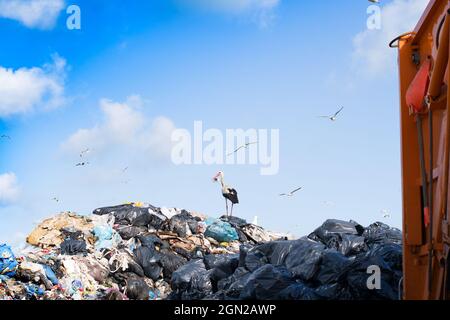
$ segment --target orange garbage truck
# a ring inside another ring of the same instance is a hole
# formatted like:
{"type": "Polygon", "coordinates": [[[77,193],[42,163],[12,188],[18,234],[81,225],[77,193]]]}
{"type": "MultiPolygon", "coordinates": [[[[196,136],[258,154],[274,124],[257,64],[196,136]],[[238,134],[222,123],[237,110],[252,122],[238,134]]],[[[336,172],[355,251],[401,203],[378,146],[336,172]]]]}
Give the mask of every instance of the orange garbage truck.
{"type": "Polygon", "coordinates": [[[402,170],[403,224],[403,241],[404,245],[403,264],[404,273],[402,287],[403,298],[407,300],[448,300],[450,296],[449,254],[450,238],[449,210],[450,202],[449,186],[450,124],[450,98],[448,94],[450,79],[450,56],[449,52],[450,32],[450,0],[431,0],[416,27],[414,31],[401,35],[392,41],[390,46],[398,48],[400,83],[401,154],[402,170]]]}

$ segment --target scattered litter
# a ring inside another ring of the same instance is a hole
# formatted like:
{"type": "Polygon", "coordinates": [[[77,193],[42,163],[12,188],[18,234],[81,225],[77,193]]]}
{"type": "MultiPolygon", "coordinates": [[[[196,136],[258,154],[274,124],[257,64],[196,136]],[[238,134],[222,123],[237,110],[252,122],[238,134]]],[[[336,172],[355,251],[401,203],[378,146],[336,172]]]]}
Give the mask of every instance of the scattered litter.
{"type": "Polygon", "coordinates": [[[21,252],[14,253],[8,245],[0,245],[0,300],[22,300],[26,299],[49,300],[192,300],[205,299],[218,300],[267,300],[306,300],[333,299],[344,300],[397,299],[399,283],[402,276],[402,236],[400,231],[378,221],[366,228],[353,221],[328,220],[307,237],[293,239],[290,235],[270,232],[241,218],[223,216],[217,219],[175,208],[158,208],[146,203],[129,203],[94,210],[93,215],[83,216],[68,212],[45,220],[35,228],[27,238],[29,246],[21,252]],[[377,264],[382,271],[382,290],[367,289],[367,267],[377,264]]]}

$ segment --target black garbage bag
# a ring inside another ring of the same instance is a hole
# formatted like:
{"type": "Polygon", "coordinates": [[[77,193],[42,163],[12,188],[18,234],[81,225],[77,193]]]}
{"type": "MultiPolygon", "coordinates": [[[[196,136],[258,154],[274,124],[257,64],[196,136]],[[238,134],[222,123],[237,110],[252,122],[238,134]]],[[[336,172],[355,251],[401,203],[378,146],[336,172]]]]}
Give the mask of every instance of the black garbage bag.
{"type": "Polygon", "coordinates": [[[237,268],[239,264],[239,255],[235,254],[221,254],[217,255],[211,254],[205,256],[204,259],[205,265],[208,270],[211,269],[210,278],[212,282],[214,290],[217,290],[217,282],[223,279],[230,277],[234,273],[237,268]]]}
{"type": "Polygon", "coordinates": [[[122,292],[125,288],[126,288],[129,281],[134,280],[138,280],[144,277],[145,276],[140,276],[133,272],[121,270],[117,272],[112,274],[112,278],[118,285],[122,292]]]}
{"type": "Polygon", "coordinates": [[[233,275],[227,278],[218,281],[216,291],[221,294],[228,299],[238,299],[242,291],[246,284],[248,279],[252,275],[249,271],[242,267],[238,267],[235,271],[233,275]]]}
{"type": "Polygon", "coordinates": [[[61,253],[65,255],[70,255],[85,254],[87,253],[87,249],[86,244],[84,240],[78,240],[66,239],[60,244],[61,253]]]}
{"type": "Polygon", "coordinates": [[[160,213],[158,209],[158,211],[152,210],[150,208],[150,214],[149,218],[148,225],[152,227],[156,230],[162,230],[168,221],[167,217],[160,213]]]}
{"type": "Polygon", "coordinates": [[[328,249],[323,252],[318,272],[314,278],[314,280],[318,282],[322,285],[334,283],[341,282],[343,277],[344,277],[348,267],[353,261],[345,257],[342,253],[329,249],[328,249]]]}
{"type": "Polygon", "coordinates": [[[245,300],[278,300],[282,299],[281,293],[296,282],[291,273],[285,267],[268,264],[258,269],[249,276],[239,298],[245,300]]]}
{"type": "Polygon", "coordinates": [[[206,272],[207,271],[205,267],[204,263],[202,259],[195,259],[184,265],[178,269],[172,274],[171,281],[171,286],[172,290],[181,292],[187,290],[192,279],[194,275],[206,272]]]}
{"type": "Polygon", "coordinates": [[[361,253],[365,252],[369,249],[366,243],[366,239],[364,237],[360,236],[344,234],[342,235],[341,236],[341,240],[339,248],[338,248],[341,253],[346,256],[350,256],[357,255],[361,253]]]}
{"type": "Polygon", "coordinates": [[[98,215],[102,215],[111,214],[115,216],[116,213],[122,211],[128,211],[134,205],[128,204],[121,204],[123,205],[112,206],[99,208],[94,210],[93,213],[93,214],[98,215]]]}
{"type": "Polygon", "coordinates": [[[270,254],[267,249],[267,245],[271,245],[267,243],[265,247],[253,247],[243,254],[245,261],[244,265],[246,269],[252,272],[269,263],[270,263],[270,260],[268,256],[270,254]]]}
{"type": "Polygon", "coordinates": [[[127,281],[127,283],[126,294],[129,299],[138,300],[149,300],[150,293],[151,289],[148,285],[142,278],[137,278],[139,279],[131,279],[127,281]]]}
{"type": "Polygon", "coordinates": [[[345,280],[353,299],[360,300],[397,300],[399,283],[402,276],[402,253],[401,246],[396,244],[380,244],[372,250],[362,255],[357,256],[354,262],[349,265],[345,280]],[[376,266],[380,268],[381,284],[381,289],[369,290],[367,283],[370,276],[367,272],[370,266],[376,266]]]}
{"type": "Polygon", "coordinates": [[[320,295],[316,294],[315,290],[309,287],[305,284],[299,281],[295,283],[290,285],[286,288],[280,291],[278,295],[278,300],[320,300],[320,295]]]}
{"type": "Polygon", "coordinates": [[[335,235],[341,235],[345,234],[356,235],[361,236],[364,231],[364,227],[353,221],[348,222],[334,219],[330,219],[326,221],[318,228],[312,233],[307,237],[315,241],[319,241],[326,245],[329,245],[329,242],[337,239],[335,235]]]}
{"type": "Polygon", "coordinates": [[[224,215],[220,217],[221,220],[229,223],[234,227],[240,227],[248,224],[246,220],[235,216],[228,217],[225,215],[224,215]]]}
{"type": "Polygon", "coordinates": [[[184,209],[180,214],[174,215],[170,220],[168,224],[168,229],[169,231],[177,233],[177,235],[183,238],[187,237],[191,234],[196,234],[199,220],[184,209]]]}
{"type": "Polygon", "coordinates": [[[239,267],[245,267],[245,263],[247,254],[250,249],[253,248],[253,245],[247,244],[241,244],[239,248],[239,267]]]}
{"type": "Polygon", "coordinates": [[[389,243],[401,245],[402,243],[402,234],[400,230],[396,228],[391,227],[381,222],[377,222],[367,227],[362,235],[366,240],[370,247],[379,244],[389,244],[389,243]]]}
{"type": "Polygon", "coordinates": [[[314,277],[315,274],[319,268],[322,256],[325,249],[323,245],[307,240],[299,240],[295,241],[284,241],[291,244],[289,246],[283,245],[275,252],[271,259],[273,261],[278,265],[284,260],[284,264],[289,271],[295,276],[305,281],[307,281],[314,277]]]}
{"type": "Polygon", "coordinates": [[[320,265],[322,255],[326,247],[319,243],[310,240],[300,239],[299,240],[287,241],[275,241],[262,244],[254,247],[248,251],[245,261],[246,268],[251,271],[253,271],[265,264],[269,263],[278,266],[284,265],[293,275],[294,277],[299,278],[305,281],[312,279],[318,270],[320,265]]]}
{"type": "Polygon", "coordinates": [[[186,264],[188,260],[185,258],[167,249],[162,249],[160,253],[160,263],[163,269],[163,275],[165,279],[171,279],[173,272],[174,272],[181,267],[186,264]]]}
{"type": "Polygon", "coordinates": [[[314,293],[322,300],[353,300],[353,297],[348,288],[342,283],[329,283],[331,284],[326,284],[318,287],[314,289],[314,293]]]}
{"type": "Polygon", "coordinates": [[[231,275],[237,267],[237,266],[239,262],[239,254],[207,254],[209,255],[205,255],[204,260],[205,266],[207,270],[212,269],[219,267],[223,268],[227,268],[230,270],[229,274],[231,275]]]}
{"type": "Polygon", "coordinates": [[[115,218],[115,222],[120,225],[127,225],[140,226],[142,227],[150,225],[156,214],[152,206],[146,207],[137,207],[131,204],[122,205],[111,207],[100,208],[93,211],[94,214],[99,215],[112,214],[115,218]]]}
{"type": "Polygon", "coordinates": [[[146,246],[142,246],[137,248],[133,251],[135,261],[141,266],[144,272],[145,276],[146,276],[156,282],[160,277],[163,269],[160,263],[160,256],[159,252],[152,248],[146,246]]]}
{"type": "Polygon", "coordinates": [[[141,234],[136,237],[141,243],[143,247],[144,246],[154,249],[158,246],[159,247],[165,247],[165,248],[169,247],[168,243],[164,243],[160,238],[153,234],[148,234],[141,234]]]}
{"type": "Polygon", "coordinates": [[[116,229],[117,233],[118,232],[122,239],[127,240],[128,240],[137,236],[142,233],[147,232],[147,228],[146,227],[132,226],[133,225],[127,226],[121,226],[119,225],[116,229]]]}
{"type": "Polygon", "coordinates": [[[181,300],[200,300],[213,293],[212,292],[213,288],[210,276],[211,276],[211,271],[203,270],[194,274],[189,285],[188,289],[181,293],[181,300]]]}
{"type": "Polygon", "coordinates": [[[72,227],[65,227],[67,228],[63,228],[60,230],[63,239],[80,240],[84,239],[83,238],[83,232],[72,227]]]}

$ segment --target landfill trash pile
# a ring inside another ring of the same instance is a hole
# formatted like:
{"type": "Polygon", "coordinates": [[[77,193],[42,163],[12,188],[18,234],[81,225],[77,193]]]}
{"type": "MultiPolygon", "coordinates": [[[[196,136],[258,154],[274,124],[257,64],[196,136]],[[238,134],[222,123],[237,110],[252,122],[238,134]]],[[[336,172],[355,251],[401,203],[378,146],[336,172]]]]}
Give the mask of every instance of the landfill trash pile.
{"type": "Polygon", "coordinates": [[[329,220],[307,237],[294,240],[289,236],[270,232],[237,217],[213,219],[202,215],[175,208],[158,208],[142,202],[96,209],[89,217],[67,212],[45,220],[27,237],[28,247],[18,254],[14,253],[8,245],[0,245],[0,300],[34,299],[41,300],[195,300],[298,299],[397,299],[402,270],[401,232],[382,223],[375,223],[366,228],[352,221],[329,220]],[[377,265],[381,270],[381,290],[369,290],[367,286],[367,267],[377,265]]]}

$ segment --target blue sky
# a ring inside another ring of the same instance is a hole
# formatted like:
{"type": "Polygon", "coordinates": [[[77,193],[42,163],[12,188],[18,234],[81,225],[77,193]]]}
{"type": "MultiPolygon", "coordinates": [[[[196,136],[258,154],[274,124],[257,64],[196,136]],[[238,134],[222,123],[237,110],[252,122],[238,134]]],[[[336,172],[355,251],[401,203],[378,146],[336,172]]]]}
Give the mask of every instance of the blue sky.
{"type": "Polygon", "coordinates": [[[97,207],[131,201],[145,201],[157,206],[180,207],[218,217],[225,211],[219,187],[210,181],[218,170],[224,170],[226,182],[238,190],[241,202],[233,213],[251,221],[256,214],[261,224],[270,229],[304,236],[328,218],[353,219],[365,225],[380,220],[401,227],[400,149],[396,52],[387,48],[388,41],[396,35],[413,28],[427,0],[385,0],[381,6],[381,30],[368,30],[366,24],[369,1],[351,1],[237,0],[209,2],[201,0],[172,0],[132,1],[80,0],[67,3],[62,0],[42,0],[42,11],[23,8],[34,1],[0,0],[0,133],[12,137],[0,141],[0,242],[18,242],[42,219],[65,209],[87,214],[97,207]],[[256,165],[173,165],[167,155],[167,139],[174,128],[192,129],[195,120],[202,120],[205,128],[232,129],[280,129],[280,171],[274,176],[262,176],[256,165]],[[70,3],[81,7],[81,30],[67,30],[65,10],[70,3]],[[75,167],[83,147],[94,149],[88,156],[90,166],[75,167]],[[335,124],[317,116],[335,112],[340,105],[346,107],[335,124]],[[292,198],[279,198],[278,194],[302,185],[305,189],[292,198]],[[393,217],[383,220],[381,210],[388,210],[393,217]],[[120,114],[110,115],[105,110],[122,110],[120,114]]]}

